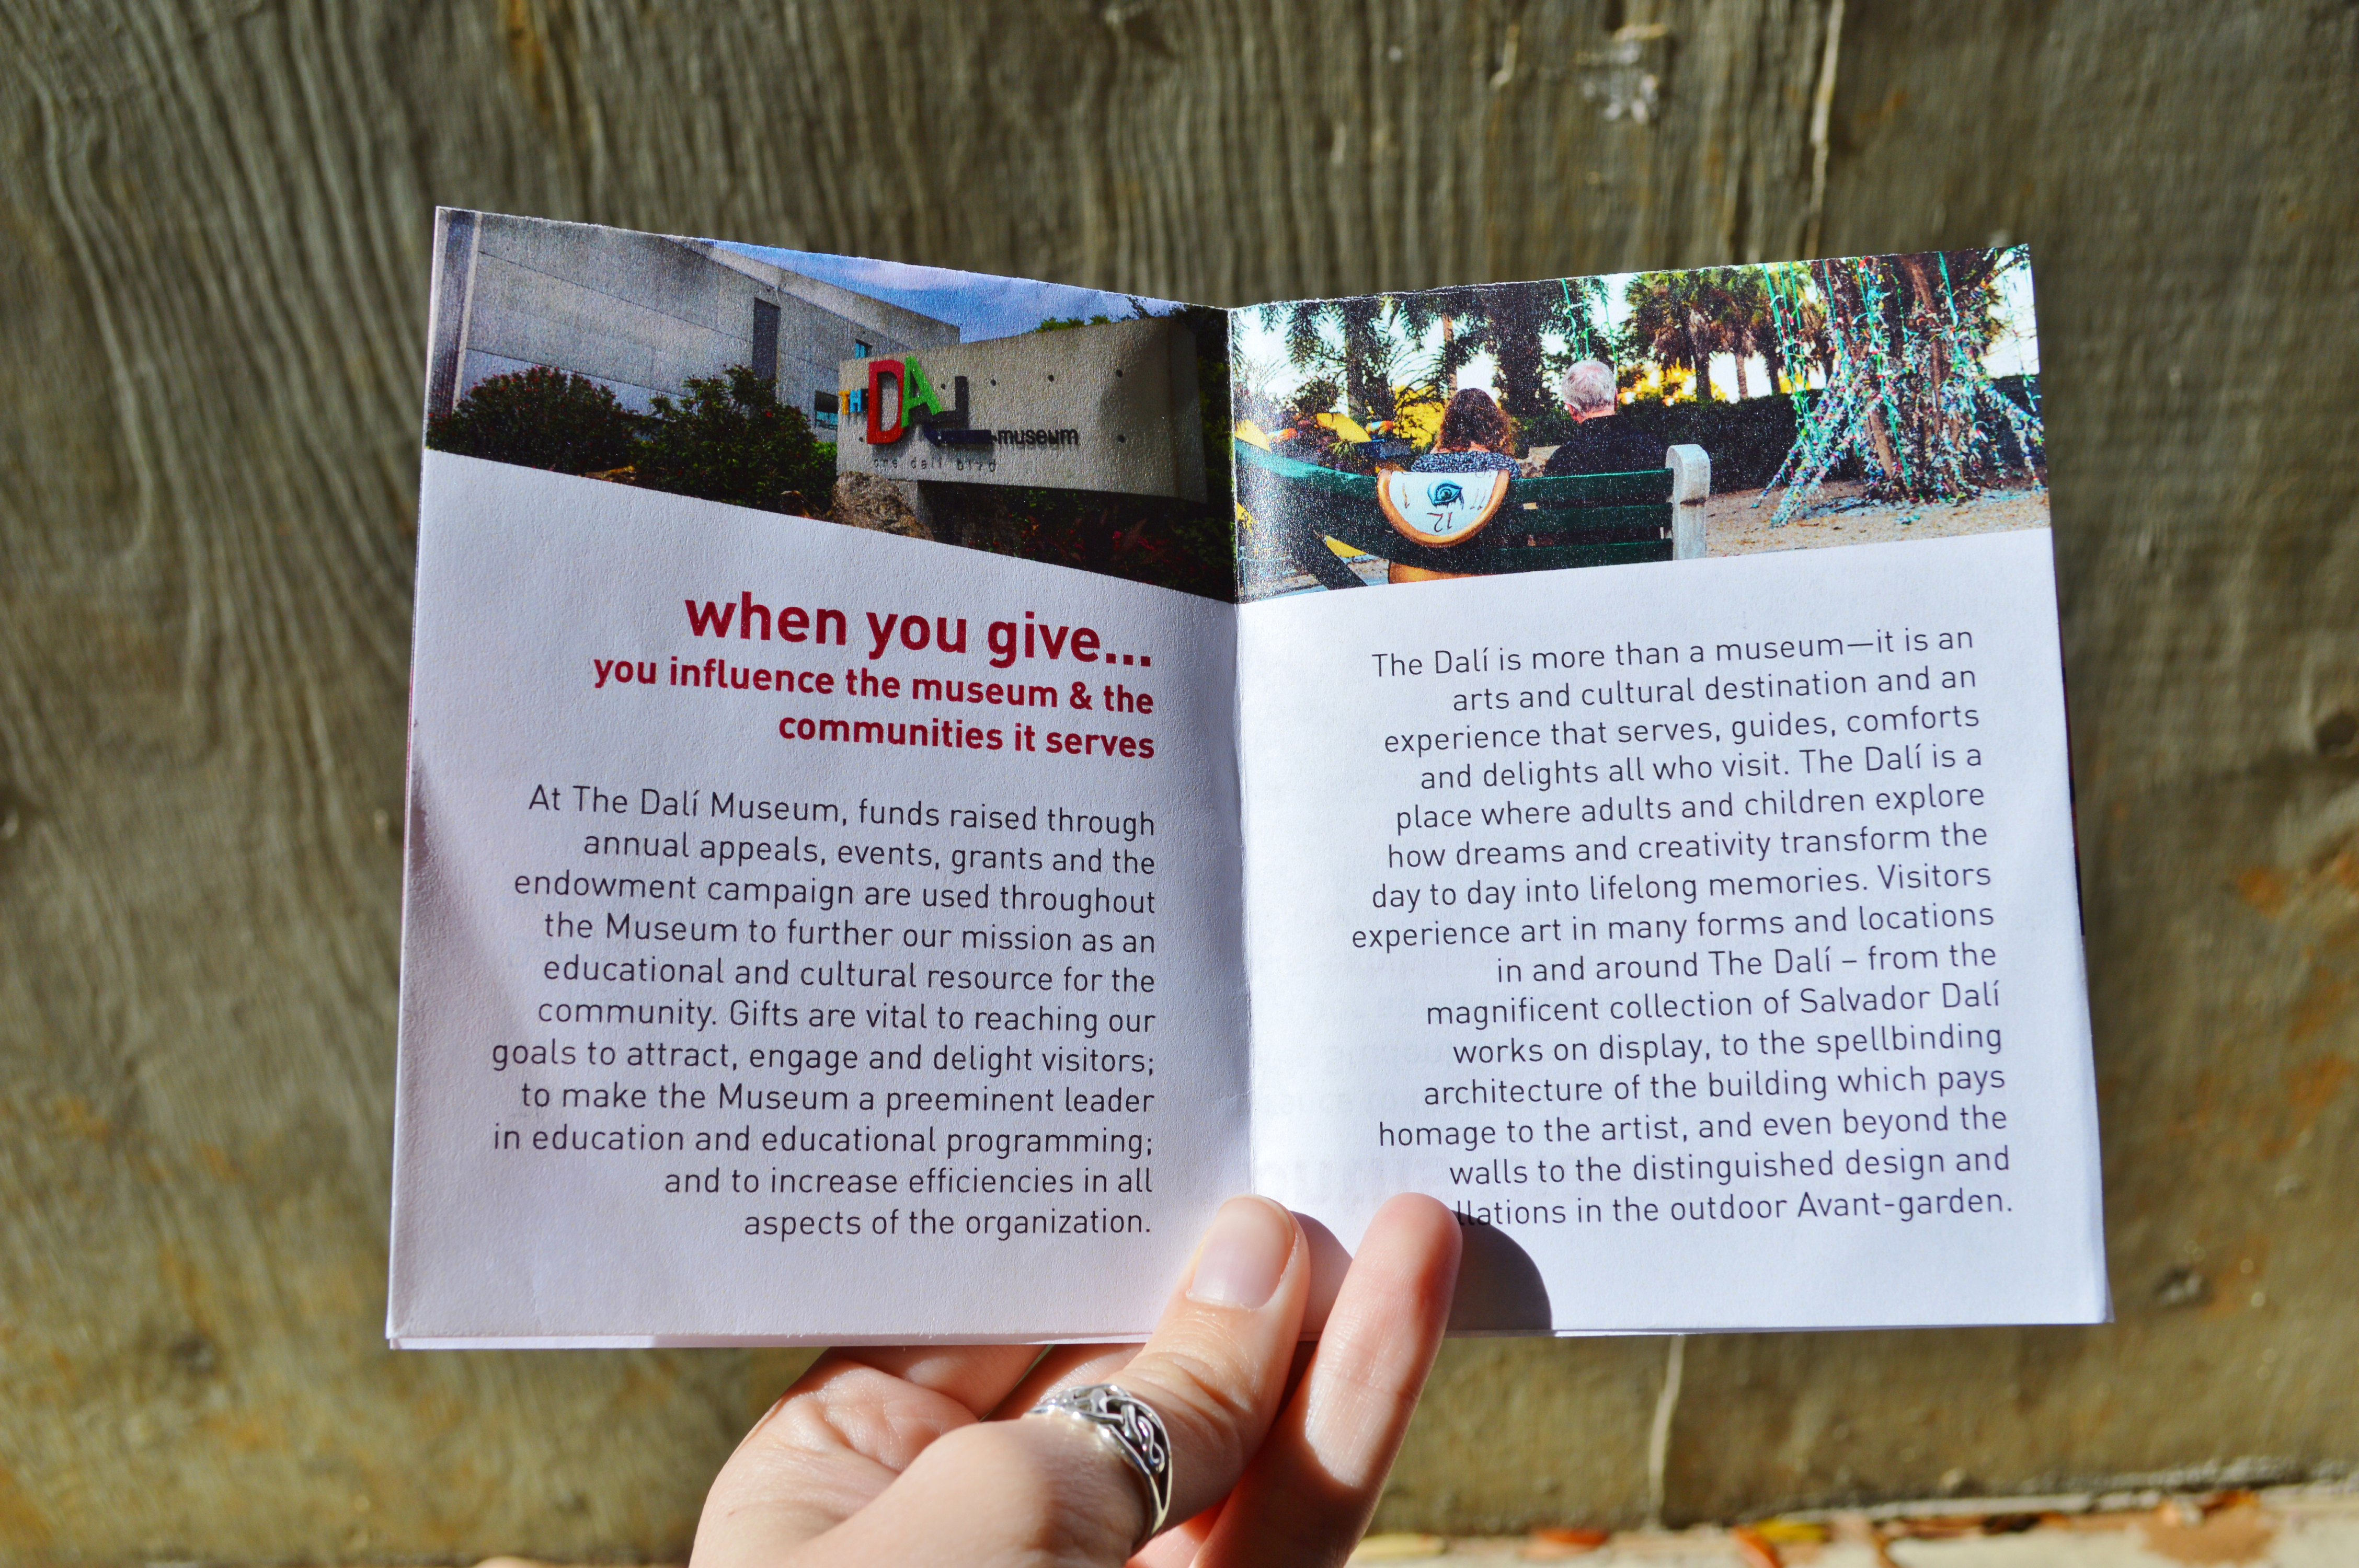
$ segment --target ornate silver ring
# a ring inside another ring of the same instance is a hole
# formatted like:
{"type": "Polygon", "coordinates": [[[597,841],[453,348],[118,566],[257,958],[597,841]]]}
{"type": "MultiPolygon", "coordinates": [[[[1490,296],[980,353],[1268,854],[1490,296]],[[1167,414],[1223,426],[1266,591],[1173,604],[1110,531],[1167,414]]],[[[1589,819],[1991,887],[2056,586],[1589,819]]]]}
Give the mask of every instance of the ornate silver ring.
{"type": "Polygon", "coordinates": [[[1085,1423],[1112,1444],[1145,1487],[1148,1519],[1133,1552],[1165,1528],[1172,1493],[1172,1450],[1163,1421],[1150,1406],[1116,1386],[1103,1383],[1064,1390],[1040,1401],[1027,1414],[1060,1416],[1085,1423]]]}

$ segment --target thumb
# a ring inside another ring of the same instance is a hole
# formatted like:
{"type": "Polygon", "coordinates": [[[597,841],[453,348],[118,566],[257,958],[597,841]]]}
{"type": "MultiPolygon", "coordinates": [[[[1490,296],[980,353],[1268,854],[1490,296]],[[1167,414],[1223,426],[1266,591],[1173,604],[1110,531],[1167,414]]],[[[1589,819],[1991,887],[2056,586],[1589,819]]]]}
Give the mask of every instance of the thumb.
{"type": "MultiPolygon", "coordinates": [[[[853,1518],[812,1543],[812,1563],[860,1564],[1059,1561],[1117,1564],[1127,1559],[1149,1519],[1143,1485],[1110,1439],[1077,1419],[1044,1416],[981,1423],[947,1433],[926,1448],[901,1476],[853,1518]]],[[[1170,1438],[1172,1494],[1165,1526],[1176,1525],[1217,1503],[1233,1489],[1272,1424],[1288,1379],[1309,1290],[1309,1246],[1292,1215],[1270,1200],[1247,1196],[1223,1205],[1147,1346],[1112,1380],[1159,1414],[1170,1438]]]]}

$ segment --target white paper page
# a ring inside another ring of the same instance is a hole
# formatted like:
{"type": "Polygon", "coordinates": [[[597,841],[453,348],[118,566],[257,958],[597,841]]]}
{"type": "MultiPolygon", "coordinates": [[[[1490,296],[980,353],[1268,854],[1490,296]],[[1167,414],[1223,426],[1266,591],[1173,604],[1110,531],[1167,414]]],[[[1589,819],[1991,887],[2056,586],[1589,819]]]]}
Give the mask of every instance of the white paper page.
{"type": "Polygon", "coordinates": [[[1256,1186],[1332,1227],[1348,1247],[1387,1194],[1421,1189],[1453,1205],[1469,1228],[1459,1327],[1582,1332],[2098,1321],[2105,1318],[2098,1149],[2073,857],[2050,537],[2047,529],[1274,598],[1241,610],[1239,647],[1256,1186]]]}
{"type": "Polygon", "coordinates": [[[401,1346],[691,1344],[1088,1337],[1143,1332],[1214,1205],[1245,1184],[1246,1141],[1232,698],[1233,609],[1187,594],[978,552],[429,451],[421,501],[389,1337],[401,1346]],[[680,669],[726,668],[728,687],[679,684],[680,669]],[[1025,686],[1033,707],[991,702],[990,682],[1025,686]],[[916,680],[967,683],[965,703],[918,691],[916,680]],[[882,737],[821,726],[891,725],[882,737]]]}

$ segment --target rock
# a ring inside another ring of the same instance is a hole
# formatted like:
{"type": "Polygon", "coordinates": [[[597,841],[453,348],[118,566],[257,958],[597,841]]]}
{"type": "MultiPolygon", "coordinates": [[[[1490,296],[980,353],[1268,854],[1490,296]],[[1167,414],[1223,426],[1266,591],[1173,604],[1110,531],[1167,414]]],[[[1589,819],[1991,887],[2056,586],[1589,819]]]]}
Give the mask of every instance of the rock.
{"type": "Polygon", "coordinates": [[[887,479],[858,472],[838,474],[832,493],[832,518],[839,524],[914,538],[931,539],[935,536],[925,520],[923,504],[917,481],[887,479]]]}

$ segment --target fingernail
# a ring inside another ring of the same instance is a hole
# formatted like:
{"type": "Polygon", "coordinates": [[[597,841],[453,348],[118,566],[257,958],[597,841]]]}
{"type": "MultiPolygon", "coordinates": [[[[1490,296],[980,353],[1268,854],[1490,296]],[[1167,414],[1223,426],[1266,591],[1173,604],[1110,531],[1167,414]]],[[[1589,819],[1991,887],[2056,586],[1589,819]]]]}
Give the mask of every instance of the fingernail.
{"type": "Polygon", "coordinates": [[[1290,1216],[1269,1201],[1256,1196],[1232,1199],[1222,1207],[1201,1247],[1187,1294],[1198,1303],[1251,1310],[1263,1306],[1275,1292],[1292,1250],[1295,1229],[1290,1216]]]}

